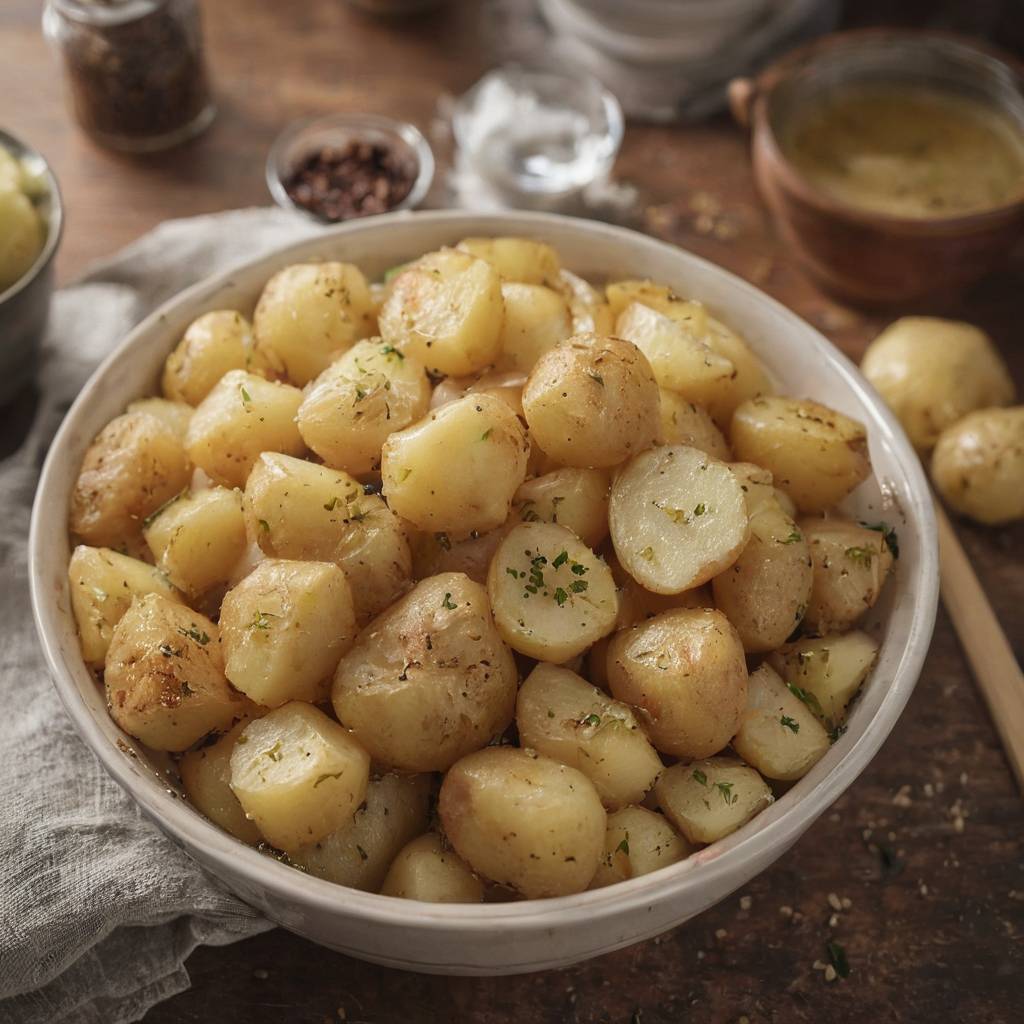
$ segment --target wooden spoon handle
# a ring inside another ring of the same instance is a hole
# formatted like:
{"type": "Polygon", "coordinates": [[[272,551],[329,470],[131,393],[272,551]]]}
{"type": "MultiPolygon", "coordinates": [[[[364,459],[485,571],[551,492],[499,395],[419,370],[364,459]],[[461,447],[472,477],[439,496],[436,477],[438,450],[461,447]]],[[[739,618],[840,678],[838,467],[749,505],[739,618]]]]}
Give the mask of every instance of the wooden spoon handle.
{"type": "Polygon", "coordinates": [[[1020,788],[1024,791],[1024,674],[949,520],[937,500],[935,509],[939,540],[940,584],[942,598],[971,667],[978,686],[989,710],[1020,788]]]}

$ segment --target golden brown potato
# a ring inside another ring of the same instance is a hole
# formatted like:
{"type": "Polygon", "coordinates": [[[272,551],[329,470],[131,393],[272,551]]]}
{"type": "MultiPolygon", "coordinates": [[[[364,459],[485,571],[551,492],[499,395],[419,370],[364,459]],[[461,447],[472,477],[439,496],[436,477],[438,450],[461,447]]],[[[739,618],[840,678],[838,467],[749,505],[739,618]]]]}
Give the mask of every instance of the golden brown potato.
{"type": "Polygon", "coordinates": [[[208,733],[224,731],[247,709],[247,701],[226,682],[217,628],[208,618],[155,592],[135,599],[114,629],[106,659],[104,676],[107,704],[112,718],[123,730],[156,750],[183,751],[208,733]]]}
{"type": "Polygon", "coordinates": [[[352,593],[342,570],[333,563],[266,559],[224,596],[219,624],[227,678],[239,690],[264,707],[274,708],[293,700],[317,702],[327,699],[331,678],[341,657],[351,648],[357,630],[352,593]]]}
{"type": "Polygon", "coordinates": [[[569,669],[541,662],[520,687],[516,705],[516,721],[521,745],[580,770],[591,780],[607,808],[613,809],[640,802],[653,785],[664,766],[642,730],[635,714],[628,705],[612,699],[569,669]]]}
{"type": "Polygon", "coordinates": [[[957,512],[989,525],[1002,524],[1024,517],[1024,405],[1005,409],[985,409],[971,413],[940,435],[932,457],[931,472],[935,486],[946,502],[957,512]]]}
{"type": "Polygon", "coordinates": [[[99,433],[86,453],[71,496],[70,531],[92,546],[107,547],[134,552],[143,551],[142,532],[144,520],[187,487],[192,467],[179,439],[157,419],[146,413],[130,413],[115,418],[99,433]]]}
{"type": "Polygon", "coordinates": [[[449,770],[441,787],[438,811],[444,831],[456,852],[477,874],[516,891],[525,898],[544,898],[580,892],[587,888],[596,872],[603,850],[607,817],[593,784],[579,771],[538,754],[510,747],[491,747],[466,756],[449,770]]]}
{"type": "Polygon", "coordinates": [[[430,398],[430,383],[422,363],[377,339],[359,341],[323,371],[308,387],[297,415],[298,428],[306,444],[330,466],[358,475],[379,469],[382,445],[389,435],[410,425],[426,414],[430,398]]]}
{"type": "Polygon", "coordinates": [[[617,338],[582,334],[545,353],[534,366],[523,392],[523,407],[532,437],[546,453],[564,466],[612,467],[656,443],[660,428],[659,392],[650,364],[635,345],[617,338]]]}
{"type": "Polygon", "coordinates": [[[504,283],[501,288],[504,307],[504,316],[500,339],[501,355],[498,362],[501,367],[528,373],[543,354],[570,337],[573,332],[568,305],[563,297],[550,288],[539,285],[516,283],[504,283]]]}
{"type": "Polygon", "coordinates": [[[509,646],[525,655],[557,664],[573,658],[614,628],[617,610],[615,586],[609,567],[567,528],[554,524],[531,522],[516,525],[501,541],[490,562],[487,587],[497,629],[509,646]]]}
{"type": "Polygon", "coordinates": [[[662,388],[660,392],[661,442],[670,445],[684,445],[696,448],[717,459],[727,462],[732,460],[732,453],[722,433],[706,410],[676,394],[662,388]]]}
{"type": "Polygon", "coordinates": [[[692,852],[692,848],[672,827],[661,813],[639,806],[629,806],[609,815],[602,860],[590,888],[598,888],[646,874],[682,860],[692,852]]]}
{"type": "Polygon", "coordinates": [[[861,370],[897,416],[915,446],[922,452],[932,447],[943,431],[974,410],[986,407],[1009,405],[1015,398],[1015,386],[1007,368],[988,335],[970,324],[930,317],[904,317],[887,327],[870,345],[862,360],[861,370]]]}
{"type": "Polygon", "coordinates": [[[251,324],[236,310],[216,310],[202,315],[189,325],[178,344],[167,358],[162,375],[162,391],[166,398],[196,407],[228,371],[235,369],[258,373],[267,369],[265,361],[257,355],[251,324]]]}
{"type": "Polygon", "coordinates": [[[490,264],[505,281],[552,287],[560,272],[560,262],[557,252],[545,243],[530,239],[510,236],[502,237],[466,237],[455,246],[460,251],[481,259],[490,264]]]}
{"type": "Polygon", "coordinates": [[[773,475],[775,484],[789,494],[801,511],[810,513],[823,511],[836,505],[871,474],[865,427],[860,423],[816,402],[778,397],[759,397],[743,404],[734,412],[731,430],[731,442],[737,458],[768,469],[773,475]]]}
{"type": "Polygon", "coordinates": [[[810,600],[804,619],[805,626],[821,635],[849,630],[877,600],[893,563],[893,557],[883,533],[861,527],[852,522],[839,519],[803,519],[798,524],[799,530],[807,537],[813,562],[813,580],[810,600]]]}
{"type": "Polygon", "coordinates": [[[230,786],[248,816],[271,845],[290,853],[309,843],[315,843],[352,820],[366,793],[370,758],[348,731],[310,704],[294,700],[247,724],[237,739],[230,760],[230,786]]]}
{"type": "Polygon", "coordinates": [[[381,890],[384,895],[429,902],[450,903],[479,903],[483,901],[483,885],[468,866],[451,850],[446,848],[440,836],[433,832],[422,835],[405,846],[392,863],[381,890]]]}
{"type": "Polygon", "coordinates": [[[513,500],[513,517],[525,522],[541,521],[559,524],[570,529],[590,548],[596,548],[608,535],[608,507],[610,479],[606,471],[595,469],[563,468],[527,480],[518,489],[513,500]]]}
{"type": "Polygon", "coordinates": [[[384,444],[381,465],[383,493],[390,507],[400,516],[427,532],[444,532],[464,536],[475,530],[481,534],[499,526],[507,519],[513,496],[525,477],[529,449],[525,432],[516,414],[501,400],[489,395],[467,395],[435,410],[417,424],[391,435],[384,444]]]}
{"type": "Polygon", "coordinates": [[[464,755],[479,749],[505,730],[513,719],[518,676],[514,659],[494,627],[484,588],[460,573],[448,573],[421,581],[413,590],[369,625],[337,667],[331,697],[338,719],[352,730],[377,762],[404,771],[443,771],[464,755]]]}
{"type": "Polygon", "coordinates": [[[636,707],[655,747],[664,753],[683,758],[703,758],[722,750],[736,732],[746,703],[747,675],[743,646],[734,628],[720,611],[705,609],[674,609],[616,634],[610,643],[607,660],[609,682],[613,696],[636,707]]]}
{"type": "Polygon", "coordinates": [[[222,377],[194,412],[186,437],[186,449],[193,462],[218,483],[230,487],[244,487],[251,469],[262,452],[269,451],[298,456],[305,452],[305,446],[295,422],[303,393],[297,388],[267,380],[241,370],[233,370],[222,377]]]}
{"type": "Polygon", "coordinates": [[[275,372],[300,387],[317,377],[339,355],[360,339],[371,336],[375,330],[375,306],[366,281],[360,270],[352,264],[336,262],[293,264],[278,272],[267,283],[257,304],[253,319],[256,356],[275,372]]]}

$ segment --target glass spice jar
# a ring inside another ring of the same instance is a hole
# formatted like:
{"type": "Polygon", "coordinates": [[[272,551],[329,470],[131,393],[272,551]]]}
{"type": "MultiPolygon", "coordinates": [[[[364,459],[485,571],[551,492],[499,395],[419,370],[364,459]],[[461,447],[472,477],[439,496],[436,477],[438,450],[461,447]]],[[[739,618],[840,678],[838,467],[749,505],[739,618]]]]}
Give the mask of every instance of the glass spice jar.
{"type": "Polygon", "coordinates": [[[215,111],[210,92],[196,0],[48,0],[43,15],[44,32],[63,55],[70,103],[81,126],[103,145],[126,152],[149,152],[173,146],[203,131],[212,121],[215,111]]]}

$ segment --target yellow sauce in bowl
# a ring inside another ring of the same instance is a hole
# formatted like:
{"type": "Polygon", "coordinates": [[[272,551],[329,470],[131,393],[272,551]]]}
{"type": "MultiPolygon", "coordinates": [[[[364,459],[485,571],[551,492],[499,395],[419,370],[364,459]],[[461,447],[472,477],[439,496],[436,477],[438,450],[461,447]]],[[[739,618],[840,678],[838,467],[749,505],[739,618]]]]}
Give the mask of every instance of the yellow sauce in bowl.
{"type": "Polygon", "coordinates": [[[816,189],[847,205],[892,216],[927,219],[965,215],[999,207],[1024,196],[1024,132],[1008,115],[962,95],[925,87],[880,85],[846,87],[829,92],[796,110],[780,133],[780,144],[787,159],[816,189]]]}

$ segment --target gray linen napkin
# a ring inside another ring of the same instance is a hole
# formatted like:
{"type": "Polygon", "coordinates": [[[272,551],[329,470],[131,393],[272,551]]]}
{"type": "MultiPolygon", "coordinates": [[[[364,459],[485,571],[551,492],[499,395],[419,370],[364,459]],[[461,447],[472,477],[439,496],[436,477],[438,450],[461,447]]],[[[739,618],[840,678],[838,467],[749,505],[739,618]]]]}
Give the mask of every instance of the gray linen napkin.
{"type": "Polygon", "coordinates": [[[149,1007],[189,987],[184,961],[197,944],[226,944],[272,927],[222,888],[144,818],[77,737],[50,682],[36,636],[29,605],[26,545],[31,504],[41,464],[58,423],[97,361],[154,307],[202,277],[316,232],[310,223],[284,211],[255,209],[167,222],[55,296],[41,374],[39,399],[28,435],[18,443],[7,420],[0,438],[0,606],[4,635],[0,650],[1,743],[0,794],[0,1022],[15,1024],[119,1024],[140,1019],[149,1007]]]}

